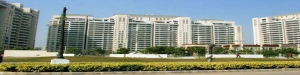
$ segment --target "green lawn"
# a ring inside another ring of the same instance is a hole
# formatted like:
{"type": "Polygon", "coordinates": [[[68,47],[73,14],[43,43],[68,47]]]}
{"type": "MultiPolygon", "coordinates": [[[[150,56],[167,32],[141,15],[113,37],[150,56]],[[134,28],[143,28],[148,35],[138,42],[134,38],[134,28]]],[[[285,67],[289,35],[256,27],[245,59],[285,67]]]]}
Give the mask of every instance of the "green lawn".
{"type": "MultiPolygon", "coordinates": [[[[171,59],[149,58],[122,58],[104,57],[64,57],[67,59],[71,61],[72,62],[206,62],[206,60],[204,59],[171,59]]],[[[300,59],[284,59],[266,58],[217,58],[219,59],[214,59],[214,62],[222,62],[239,61],[300,61],[300,59]]],[[[4,59],[3,57],[3,62],[50,62],[52,58],[53,59],[56,57],[33,57],[21,58],[5,57],[4,59]]]]}

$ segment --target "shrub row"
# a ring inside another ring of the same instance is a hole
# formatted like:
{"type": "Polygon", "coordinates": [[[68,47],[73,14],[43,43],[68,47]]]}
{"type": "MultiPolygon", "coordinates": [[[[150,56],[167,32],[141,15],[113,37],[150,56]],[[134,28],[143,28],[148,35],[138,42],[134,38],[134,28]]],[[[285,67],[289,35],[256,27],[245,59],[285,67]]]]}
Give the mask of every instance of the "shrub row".
{"type": "Polygon", "coordinates": [[[279,62],[112,62],[82,63],[75,63],[59,65],[52,65],[48,63],[28,63],[8,64],[1,64],[0,67],[0,71],[25,72],[90,72],[111,71],[170,71],[191,70],[216,70],[237,69],[261,69],[282,68],[300,68],[300,61],[281,61],[279,62]]]}

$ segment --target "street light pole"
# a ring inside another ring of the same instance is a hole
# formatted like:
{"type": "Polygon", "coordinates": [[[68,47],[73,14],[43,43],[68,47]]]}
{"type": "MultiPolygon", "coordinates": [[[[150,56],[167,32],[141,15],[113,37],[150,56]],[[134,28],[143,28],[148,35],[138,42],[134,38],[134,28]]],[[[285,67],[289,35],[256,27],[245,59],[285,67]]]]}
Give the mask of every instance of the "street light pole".
{"type": "Polygon", "coordinates": [[[61,48],[58,53],[57,58],[60,59],[64,59],[63,52],[64,54],[64,31],[65,27],[64,29],[65,25],[66,15],[67,8],[65,7],[64,6],[63,13],[61,14],[61,18],[62,22],[61,25],[62,23],[61,28],[62,28],[61,33],[61,48]]]}
{"type": "Polygon", "coordinates": [[[61,41],[60,39],[61,43],[61,47],[59,48],[62,48],[58,51],[57,58],[51,60],[51,64],[68,64],[71,62],[69,60],[65,59],[63,55],[64,53],[64,34],[65,20],[67,20],[66,13],[67,8],[65,7],[64,6],[63,13],[62,12],[61,17],[58,19],[60,19],[61,29],[62,27],[61,32],[61,39],[60,37],[61,41]]]}

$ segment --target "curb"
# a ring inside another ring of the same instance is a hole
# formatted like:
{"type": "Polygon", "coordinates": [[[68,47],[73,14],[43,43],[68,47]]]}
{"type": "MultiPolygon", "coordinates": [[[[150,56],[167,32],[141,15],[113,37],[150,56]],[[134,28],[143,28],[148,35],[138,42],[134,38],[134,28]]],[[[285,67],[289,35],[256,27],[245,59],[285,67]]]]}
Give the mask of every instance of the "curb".
{"type": "Polygon", "coordinates": [[[86,75],[97,74],[95,75],[104,74],[164,74],[181,73],[208,73],[225,72],[246,72],[263,71],[287,71],[296,70],[300,70],[300,68],[282,68],[280,69],[247,69],[231,70],[192,70],[176,71],[123,71],[107,72],[0,72],[0,75],[86,75]]]}

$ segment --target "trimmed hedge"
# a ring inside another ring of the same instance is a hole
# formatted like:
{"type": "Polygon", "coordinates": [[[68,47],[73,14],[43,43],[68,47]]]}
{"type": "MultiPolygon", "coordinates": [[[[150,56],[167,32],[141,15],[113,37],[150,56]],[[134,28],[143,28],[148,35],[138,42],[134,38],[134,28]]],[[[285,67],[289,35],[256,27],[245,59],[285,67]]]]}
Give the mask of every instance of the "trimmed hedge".
{"type": "Polygon", "coordinates": [[[170,71],[191,70],[216,70],[237,69],[262,69],[283,68],[300,68],[300,61],[281,61],[279,62],[107,62],[87,63],[76,63],[57,65],[58,64],[52,65],[49,63],[27,63],[7,64],[0,64],[0,71],[25,72],[90,72],[111,71],[170,71]]]}

